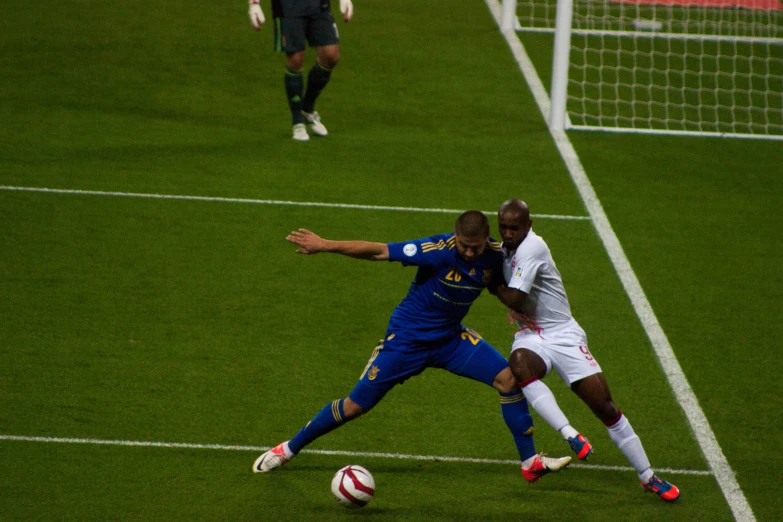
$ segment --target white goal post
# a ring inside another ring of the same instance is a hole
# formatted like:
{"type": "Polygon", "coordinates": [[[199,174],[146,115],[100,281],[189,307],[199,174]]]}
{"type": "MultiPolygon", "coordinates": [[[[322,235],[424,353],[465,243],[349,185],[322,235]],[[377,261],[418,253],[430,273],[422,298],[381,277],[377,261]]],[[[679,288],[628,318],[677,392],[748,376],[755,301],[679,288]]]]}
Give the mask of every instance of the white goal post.
{"type": "Polygon", "coordinates": [[[574,129],[663,134],[682,134],[783,140],[783,0],[503,0],[503,28],[521,31],[555,33],[552,72],[550,125],[555,129],[574,129]]]}

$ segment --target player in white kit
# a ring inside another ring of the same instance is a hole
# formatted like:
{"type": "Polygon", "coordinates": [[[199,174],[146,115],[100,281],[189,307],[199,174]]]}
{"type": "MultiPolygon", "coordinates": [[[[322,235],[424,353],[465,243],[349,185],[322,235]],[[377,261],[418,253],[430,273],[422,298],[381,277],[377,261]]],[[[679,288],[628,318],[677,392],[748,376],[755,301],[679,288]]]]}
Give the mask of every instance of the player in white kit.
{"type": "Polygon", "coordinates": [[[492,291],[510,309],[520,328],[515,337],[509,362],[511,368],[531,407],[549,424],[562,435],[581,460],[587,459],[592,451],[591,443],[572,427],[557,403],[550,389],[540,380],[554,368],[563,380],[591,409],[606,426],[611,438],[636,470],[643,488],[656,493],[665,501],[672,502],[679,498],[679,488],[655,476],[640,440],[627,419],[613,402],[606,380],[598,363],[589,351],[585,332],[571,315],[570,307],[560,274],[545,241],[532,231],[532,222],[528,206],[517,198],[503,202],[498,213],[499,231],[503,241],[505,284],[501,284],[492,291]]]}

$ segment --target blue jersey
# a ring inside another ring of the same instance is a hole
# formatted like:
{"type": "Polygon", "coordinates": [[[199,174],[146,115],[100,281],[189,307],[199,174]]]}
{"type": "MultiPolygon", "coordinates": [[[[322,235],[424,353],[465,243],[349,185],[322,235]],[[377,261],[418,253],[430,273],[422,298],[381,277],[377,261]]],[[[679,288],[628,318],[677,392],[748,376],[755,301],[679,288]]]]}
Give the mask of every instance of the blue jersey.
{"type": "Polygon", "coordinates": [[[471,263],[464,261],[458,254],[455,235],[451,233],[405,242],[388,244],[390,261],[399,261],[405,266],[415,265],[419,267],[407,295],[395,309],[390,319],[388,327],[389,332],[407,341],[426,344],[436,342],[448,337],[462,334],[462,323],[472,304],[497,273],[502,275],[503,259],[499,243],[490,238],[484,252],[471,263]]]}

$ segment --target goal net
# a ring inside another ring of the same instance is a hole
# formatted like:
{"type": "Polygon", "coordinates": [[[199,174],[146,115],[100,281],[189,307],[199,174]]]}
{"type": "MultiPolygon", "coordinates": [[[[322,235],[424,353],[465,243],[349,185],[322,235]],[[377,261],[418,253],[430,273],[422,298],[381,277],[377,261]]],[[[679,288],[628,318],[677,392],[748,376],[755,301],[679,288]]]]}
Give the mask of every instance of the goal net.
{"type": "Polygon", "coordinates": [[[694,134],[776,139],[783,139],[783,0],[519,0],[516,5],[517,31],[555,32],[555,54],[553,62],[551,124],[557,128],[676,134],[694,134]]]}

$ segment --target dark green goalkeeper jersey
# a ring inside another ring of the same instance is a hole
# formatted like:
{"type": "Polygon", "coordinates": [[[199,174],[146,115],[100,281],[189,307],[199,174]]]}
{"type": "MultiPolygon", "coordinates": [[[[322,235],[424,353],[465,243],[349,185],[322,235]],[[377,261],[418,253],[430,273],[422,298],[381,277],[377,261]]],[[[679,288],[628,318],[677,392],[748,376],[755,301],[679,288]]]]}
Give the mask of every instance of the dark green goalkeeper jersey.
{"type": "Polygon", "coordinates": [[[272,0],[272,9],[274,18],[289,17],[305,17],[317,14],[324,11],[330,11],[330,0],[272,0]]]}

